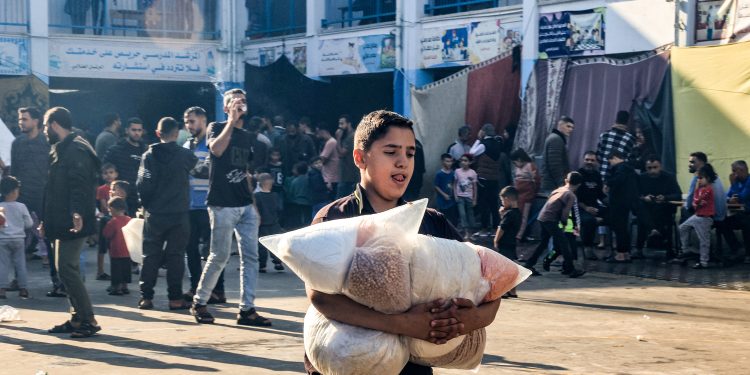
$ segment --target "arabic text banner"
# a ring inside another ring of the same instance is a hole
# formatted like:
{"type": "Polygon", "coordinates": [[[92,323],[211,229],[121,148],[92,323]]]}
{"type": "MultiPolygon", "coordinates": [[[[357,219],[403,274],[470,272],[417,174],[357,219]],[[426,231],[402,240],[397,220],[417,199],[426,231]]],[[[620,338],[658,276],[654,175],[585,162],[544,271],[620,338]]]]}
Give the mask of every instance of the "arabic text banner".
{"type": "Polygon", "coordinates": [[[540,14],[539,27],[539,59],[592,55],[603,55],[605,51],[605,28],[604,15],[607,8],[598,8],[580,11],[569,11],[540,14]]]}
{"type": "Polygon", "coordinates": [[[0,74],[5,75],[25,75],[29,74],[28,42],[26,38],[0,37],[0,74]]]}
{"type": "Polygon", "coordinates": [[[388,34],[383,35],[373,35],[360,37],[319,41],[320,58],[318,75],[323,76],[381,72],[390,71],[395,68],[395,36],[388,34]]]}
{"type": "Polygon", "coordinates": [[[520,22],[504,23],[500,20],[492,20],[442,28],[432,28],[424,29],[420,40],[422,68],[469,65],[474,65],[500,55],[521,43],[520,22]]]}
{"type": "Polygon", "coordinates": [[[211,81],[216,75],[216,50],[213,46],[177,45],[160,46],[151,44],[130,43],[96,42],[89,43],[60,41],[50,44],[50,75],[68,77],[90,77],[101,74],[106,78],[129,79],[211,81]]]}

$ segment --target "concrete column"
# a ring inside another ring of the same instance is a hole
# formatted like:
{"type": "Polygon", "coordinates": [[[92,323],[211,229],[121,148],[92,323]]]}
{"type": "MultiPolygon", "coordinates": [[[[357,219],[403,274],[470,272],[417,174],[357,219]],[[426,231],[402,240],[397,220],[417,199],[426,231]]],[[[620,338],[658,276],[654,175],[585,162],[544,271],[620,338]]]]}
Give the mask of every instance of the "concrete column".
{"type": "Polygon", "coordinates": [[[317,0],[307,0],[306,11],[307,9],[307,22],[306,26],[307,46],[306,54],[307,60],[307,69],[306,76],[313,78],[318,77],[318,73],[320,57],[319,50],[319,36],[321,20],[325,17],[325,2],[317,0]]]}
{"type": "Polygon", "coordinates": [[[48,38],[49,34],[48,26],[49,14],[49,5],[48,1],[42,0],[29,0],[30,46],[29,56],[31,72],[49,86],[49,42],[48,38]]]}
{"type": "Polygon", "coordinates": [[[420,60],[422,52],[418,49],[422,26],[419,22],[423,15],[423,3],[416,1],[398,1],[396,37],[397,41],[397,70],[394,74],[394,110],[408,117],[411,113],[410,90],[412,85],[420,86],[430,82],[432,75],[422,70],[420,60]]]}

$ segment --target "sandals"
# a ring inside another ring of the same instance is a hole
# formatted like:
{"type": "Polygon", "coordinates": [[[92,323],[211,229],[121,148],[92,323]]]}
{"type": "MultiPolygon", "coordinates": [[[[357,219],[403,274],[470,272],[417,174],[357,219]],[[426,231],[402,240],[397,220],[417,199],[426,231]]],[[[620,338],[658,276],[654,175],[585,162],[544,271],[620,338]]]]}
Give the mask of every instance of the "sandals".
{"type": "Polygon", "coordinates": [[[95,325],[88,322],[83,322],[80,326],[73,331],[70,336],[72,338],[86,338],[90,337],[94,335],[101,330],[101,326],[95,325]]]}
{"type": "Polygon", "coordinates": [[[255,308],[251,308],[250,310],[244,311],[241,310],[238,315],[237,322],[238,325],[253,326],[264,327],[268,327],[272,326],[272,322],[268,319],[261,316],[256,312],[255,308]],[[251,318],[252,315],[256,315],[255,318],[251,318]]]}
{"type": "Polygon", "coordinates": [[[190,308],[191,304],[181,299],[177,300],[173,300],[169,301],[169,310],[185,310],[190,308]]]}
{"type": "Polygon", "coordinates": [[[208,312],[206,305],[194,304],[190,308],[190,312],[195,318],[197,323],[202,324],[213,324],[215,320],[213,316],[208,312]]]}
{"type": "Polygon", "coordinates": [[[71,324],[70,320],[63,323],[64,324],[54,326],[54,327],[48,330],[48,333],[58,334],[61,333],[71,333],[75,331],[77,329],[71,324]]]}

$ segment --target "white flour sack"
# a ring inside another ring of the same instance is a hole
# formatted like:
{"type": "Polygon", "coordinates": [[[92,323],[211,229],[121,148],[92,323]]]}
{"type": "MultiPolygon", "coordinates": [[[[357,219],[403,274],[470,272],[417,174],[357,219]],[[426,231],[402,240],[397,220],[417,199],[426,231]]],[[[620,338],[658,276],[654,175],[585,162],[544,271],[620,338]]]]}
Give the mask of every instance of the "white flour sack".
{"type": "Polygon", "coordinates": [[[409,360],[409,353],[400,336],[353,326],[327,319],[312,306],[310,306],[304,320],[304,344],[306,353],[311,363],[321,374],[330,375],[341,375],[398,374],[409,360]]]}
{"type": "MultiPolygon", "coordinates": [[[[411,306],[440,299],[467,298],[477,305],[496,299],[529,276],[529,272],[494,251],[468,243],[417,234],[426,206],[426,199],[377,214],[327,222],[280,235],[264,237],[259,240],[286,263],[311,288],[325,293],[342,294],[363,305],[387,314],[397,314],[407,311],[411,306]]],[[[398,374],[408,360],[435,367],[466,369],[476,368],[480,363],[486,342],[486,331],[478,330],[454,339],[443,345],[435,345],[426,341],[355,327],[327,319],[311,306],[306,316],[304,326],[305,349],[312,364],[324,374],[398,374]]]]}
{"type": "Polygon", "coordinates": [[[144,219],[133,218],[121,229],[129,252],[130,257],[132,261],[141,264],[143,261],[142,251],[143,235],[144,219]]]}

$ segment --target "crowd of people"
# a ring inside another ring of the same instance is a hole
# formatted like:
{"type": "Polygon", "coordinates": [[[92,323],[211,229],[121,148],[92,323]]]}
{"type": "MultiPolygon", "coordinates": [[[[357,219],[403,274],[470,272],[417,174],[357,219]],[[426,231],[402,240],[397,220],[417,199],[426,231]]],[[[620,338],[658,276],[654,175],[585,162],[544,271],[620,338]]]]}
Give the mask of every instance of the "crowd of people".
{"type": "MultiPolygon", "coordinates": [[[[155,134],[159,141],[148,146],[143,121],[130,117],[123,126],[118,115],[107,116],[105,129],[91,143],[75,130],[70,112],[58,106],[43,113],[35,108],[19,108],[19,128],[23,134],[13,142],[10,167],[0,181],[2,227],[0,234],[0,298],[17,289],[21,298],[29,298],[26,253],[37,252],[49,265],[52,287],[47,296],[69,298],[72,318],[49,331],[87,338],[100,330],[84,282],[81,259],[84,242],[98,243],[96,279],[110,281],[109,295],[129,294],[128,284],[139,274],[140,309],[153,309],[156,283],[160,268],[165,268],[169,310],[189,309],[198,323],[214,323],[208,304],[225,303],[224,271],[236,242],[240,263],[240,298],[237,325],[269,326],[273,323],[255,310],[255,289],[259,273],[266,273],[269,256],[275,271],[284,272],[284,264],[257,242],[258,238],[347,214],[377,212],[420,195],[425,156],[417,139],[406,154],[411,170],[397,164],[398,173],[364,168],[378,159],[368,153],[357,154],[393,132],[387,120],[411,131],[411,122],[387,111],[377,111],[366,116],[355,130],[349,115],[340,115],[335,130],[319,123],[315,128],[304,116],[297,121],[248,115],[244,91],[235,88],[224,93],[225,122],[209,123],[204,109],[192,106],[184,111],[182,122],[167,116],[158,121],[155,134]],[[131,260],[122,229],[135,217],[143,217],[143,257],[140,267],[131,260]],[[186,263],[190,287],[182,288],[186,263]],[[384,195],[390,183],[399,190],[384,195]],[[104,272],[108,253],[111,272],[104,272]]],[[[644,256],[643,248],[663,248],[669,261],[683,263],[694,258],[693,268],[700,269],[742,261],[740,244],[733,231],[741,230],[746,241],[750,232],[750,216],[744,208],[750,198],[747,163],[740,160],[733,163],[728,192],[703,152],[690,154],[690,173],[695,174],[685,200],[674,175],[663,170],[659,156],[645,152],[642,132],[630,130],[628,112],[619,111],[615,125],[601,135],[597,149],[584,152],[580,170],[571,171],[567,144],[575,129],[575,121],[563,115],[545,141],[540,166],[524,149],[514,149],[508,132],[497,134],[495,125],[484,124],[473,141],[468,125],[458,130],[458,139],[440,156],[441,166],[434,179],[435,204],[449,238],[477,241],[494,236],[495,249],[541,276],[535,267],[540,257],[545,272],[558,256],[562,256],[562,274],[575,278],[586,273],[574,264],[581,243],[584,257],[622,264],[644,256]],[[729,254],[710,247],[710,232],[713,228],[729,244],[729,254]],[[538,229],[541,241],[529,255],[517,251],[519,243],[530,241],[538,229]],[[690,236],[694,231],[699,250],[691,251],[690,236]],[[633,249],[630,233],[635,222],[638,235],[633,249]],[[682,224],[675,224],[680,206],[682,224]]],[[[383,152],[387,158],[402,152],[390,143],[383,152]]],[[[311,302],[336,302],[312,293],[311,302]]],[[[504,297],[517,297],[514,289],[504,297]]]]}

